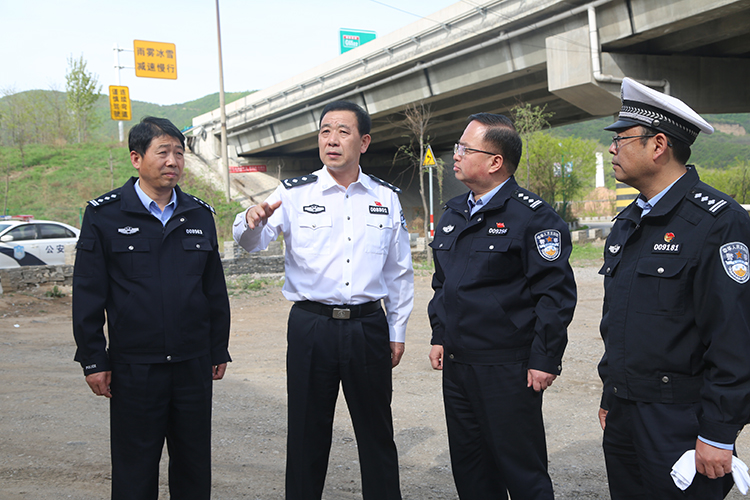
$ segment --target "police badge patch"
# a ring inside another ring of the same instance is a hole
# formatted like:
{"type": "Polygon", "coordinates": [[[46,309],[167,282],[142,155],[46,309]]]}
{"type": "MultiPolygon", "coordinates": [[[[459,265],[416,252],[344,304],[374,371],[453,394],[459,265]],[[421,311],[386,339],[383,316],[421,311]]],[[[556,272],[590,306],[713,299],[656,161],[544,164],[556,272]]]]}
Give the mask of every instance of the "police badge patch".
{"type": "Polygon", "coordinates": [[[750,277],[749,271],[750,269],[750,253],[747,246],[741,242],[731,242],[720,247],[720,254],[723,267],[728,276],[737,282],[742,284],[747,282],[750,277]]]}
{"type": "Polygon", "coordinates": [[[19,261],[23,259],[26,255],[25,249],[23,245],[18,245],[13,247],[13,258],[19,261]]]}
{"type": "Polygon", "coordinates": [[[554,261],[561,255],[561,235],[559,231],[553,229],[549,229],[540,232],[535,235],[535,241],[540,255],[545,259],[549,261],[554,261]]]}
{"type": "Polygon", "coordinates": [[[320,213],[325,212],[325,207],[317,204],[310,204],[312,205],[303,206],[303,211],[307,213],[316,214],[320,213]]]}

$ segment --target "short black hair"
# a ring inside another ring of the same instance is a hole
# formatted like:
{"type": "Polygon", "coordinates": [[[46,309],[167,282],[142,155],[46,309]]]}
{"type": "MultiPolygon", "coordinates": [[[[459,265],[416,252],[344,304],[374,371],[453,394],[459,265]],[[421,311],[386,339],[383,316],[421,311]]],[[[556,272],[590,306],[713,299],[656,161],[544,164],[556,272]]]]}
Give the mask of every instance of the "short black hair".
{"type": "MultiPolygon", "coordinates": [[[[642,125],[641,127],[643,135],[650,135],[654,136],[660,133],[664,134],[667,138],[672,148],[673,154],[676,161],[683,165],[686,165],[691,155],[691,147],[686,143],[661,131],[642,125]]],[[[642,145],[646,145],[648,141],[649,137],[644,137],[640,139],[642,145]]]]}
{"type": "Polygon", "coordinates": [[[146,152],[154,138],[166,135],[179,139],[183,149],[185,145],[185,137],[175,125],[169,120],[165,118],[160,118],[149,116],[145,116],[138,124],[131,128],[128,138],[129,150],[136,152],[143,156],[146,152]]]}
{"type": "Polygon", "coordinates": [[[468,122],[476,121],[487,127],[483,139],[494,151],[503,156],[504,164],[511,175],[515,172],[521,159],[523,143],[512,121],[506,115],[487,113],[478,113],[470,115],[468,122]]]}
{"type": "Polygon", "coordinates": [[[354,113],[357,120],[357,125],[360,136],[363,136],[369,134],[371,129],[371,119],[368,113],[360,106],[355,103],[348,101],[339,100],[328,103],[323,109],[320,116],[319,127],[322,126],[322,120],[327,113],[333,111],[350,111],[354,113]]]}

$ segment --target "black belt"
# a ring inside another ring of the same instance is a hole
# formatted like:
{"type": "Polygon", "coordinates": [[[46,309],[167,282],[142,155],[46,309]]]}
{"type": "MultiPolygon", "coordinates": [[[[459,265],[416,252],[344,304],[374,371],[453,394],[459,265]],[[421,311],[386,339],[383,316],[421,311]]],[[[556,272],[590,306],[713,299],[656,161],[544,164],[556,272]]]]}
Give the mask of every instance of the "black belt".
{"type": "Polygon", "coordinates": [[[358,317],[365,316],[382,309],[380,300],[357,305],[328,305],[312,301],[303,301],[295,302],[295,306],[307,311],[324,316],[336,319],[353,319],[358,317]]]}

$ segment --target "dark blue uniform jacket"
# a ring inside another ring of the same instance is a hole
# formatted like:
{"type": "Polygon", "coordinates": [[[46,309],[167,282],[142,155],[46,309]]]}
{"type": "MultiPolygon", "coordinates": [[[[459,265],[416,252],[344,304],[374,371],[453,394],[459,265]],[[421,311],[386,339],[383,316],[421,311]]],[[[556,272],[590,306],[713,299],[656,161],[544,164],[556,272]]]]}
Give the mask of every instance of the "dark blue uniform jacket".
{"type": "Polygon", "coordinates": [[[455,361],[476,364],[493,364],[528,359],[528,368],[559,375],[561,368],[561,361],[567,341],[567,327],[571,320],[576,302],[576,288],[573,273],[568,261],[571,250],[571,239],[567,226],[551,207],[534,194],[520,188],[512,176],[487,204],[471,217],[467,204],[468,195],[461,195],[449,201],[437,227],[432,246],[436,266],[432,284],[435,293],[428,309],[433,332],[432,344],[444,346],[444,355],[455,361]]]}
{"type": "Polygon", "coordinates": [[[73,324],[77,349],[75,360],[81,363],[85,374],[111,370],[109,362],[138,363],[178,362],[209,354],[213,365],[230,361],[228,346],[230,319],[228,296],[220,258],[212,209],[201,201],[175,188],[178,201],[177,209],[165,226],[145,209],[135,191],[133,177],[124,186],[90,202],[86,210],[78,243],[73,284],[73,324]],[[105,311],[108,328],[108,345],[103,330],[105,311]]]}
{"type": "Polygon", "coordinates": [[[604,264],[600,272],[604,277],[605,295],[601,328],[606,350],[598,369],[604,385],[601,406],[606,410],[614,397],[653,403],[701,403],[700,436],[721,443],[732,443],[750,416],[750,286],[748,282],[747,249],[750,244],[750,217],[733,199],[701,182],[694,168],[690,168],[641,221],[641,209],[633,202],[620,213],[604,248],[604,264]]]}

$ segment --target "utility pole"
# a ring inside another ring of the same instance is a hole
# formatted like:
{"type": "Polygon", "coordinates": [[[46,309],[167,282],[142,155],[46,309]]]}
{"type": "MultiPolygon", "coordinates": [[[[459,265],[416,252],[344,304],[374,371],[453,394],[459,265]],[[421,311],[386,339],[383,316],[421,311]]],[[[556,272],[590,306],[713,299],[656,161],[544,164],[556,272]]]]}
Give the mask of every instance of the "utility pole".
{"type": "MultiPolygon", "coordinates": [[[[119,53],[126,49],[120,49],[117,42],[114,47],[115,57],[115,66],[117,85],[121,86],[120,70],[126,66],[120,66],[119,57],[119,53]]],[[[118,120],[118,133],[119,141],[121,144],[124,140],[124,126],[122,120],[118,120]]]]}
{"type": "Polygon", "coordinates": [[[224,178],[226,190],[226,201],[229,202],[231,198],[230,193],[230,181],[227,148],[227,132],[226,123],[225,100],[223,74],[222,52],[219,7],[219,0],[216,0],[216,11],[217,25],[218,47],[219,73],[220,95],[220,109],[221,131],[221,168],[224,178]]]}

